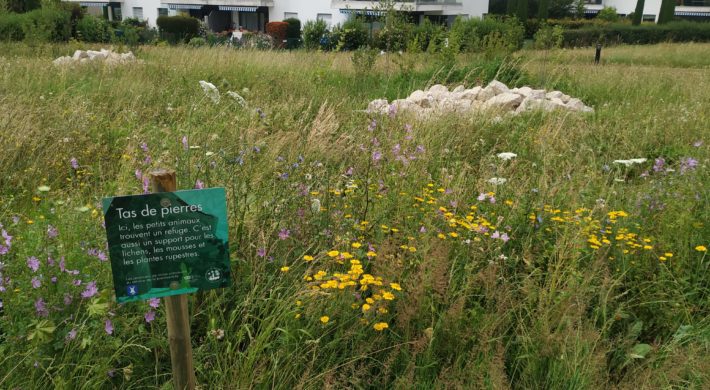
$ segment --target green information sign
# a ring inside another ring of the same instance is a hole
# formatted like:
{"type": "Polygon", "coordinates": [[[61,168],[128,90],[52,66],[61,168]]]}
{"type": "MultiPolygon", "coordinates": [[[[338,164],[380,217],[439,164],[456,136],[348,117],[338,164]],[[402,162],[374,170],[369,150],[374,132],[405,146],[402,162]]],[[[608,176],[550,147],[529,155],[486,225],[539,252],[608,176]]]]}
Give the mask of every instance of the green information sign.
{"type": "Polygon", "coordinates": [[[191,293],[198,291],[229,286],[231,280],[228,245],[228,231],[225,192],[223,188],[145,194],[145,195],[103,198],[103,208],[116,297],[119,303],[152,298],[191,293]]]}

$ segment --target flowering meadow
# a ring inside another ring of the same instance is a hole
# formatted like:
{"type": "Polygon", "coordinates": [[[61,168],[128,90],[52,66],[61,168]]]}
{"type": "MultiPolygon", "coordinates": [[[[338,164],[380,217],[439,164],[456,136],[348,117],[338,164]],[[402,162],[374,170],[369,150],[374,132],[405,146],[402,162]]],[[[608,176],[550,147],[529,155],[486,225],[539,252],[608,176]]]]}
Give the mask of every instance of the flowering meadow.
{"type": "Polygon", "coordinates": [[[195,371],[201,388],[518,388],[522,389],[649,388],[710,388],[710,108],[710,44],[679,44],[605,49],[602,65],[594,66],[592,48],[544,52],[522,51],[513,58],[495,59],[466,55],[445,66],[423,54],[379,56],[369,72],[354,68],[347,53],[230,51],[226,49],[143,47],[137,55],[142,62],[114,67],[96,63],[67,68],[53,67],[52,58],[73,53],[73,45],[0,46],[0,389],[69,388],[172,388],[164,303],[159,299],[118,305],[115,300],[100,201],[104,197],[148,192],[148,173],[155,168],[174,168],[180,189],[225,187],[227,194],[233,284],[229,287],[189,296],[195,371]],[[509,85],[561,90],[594,107],[596,113],[532,112],[511,116],[480,112],[421,118],[393,109],[385,115],[364,112],[369,100],[399,98],[438,82],[452,87],[484,85],[496,76],[509,85]]]}

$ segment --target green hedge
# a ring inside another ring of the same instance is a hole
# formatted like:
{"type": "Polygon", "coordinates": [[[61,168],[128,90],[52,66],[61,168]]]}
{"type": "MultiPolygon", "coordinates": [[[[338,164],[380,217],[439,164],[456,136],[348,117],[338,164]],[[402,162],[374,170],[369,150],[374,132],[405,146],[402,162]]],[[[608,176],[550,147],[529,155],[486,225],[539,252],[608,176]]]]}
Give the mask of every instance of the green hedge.
{"type": "Polygon", "coordinates": [[[76,28],[77,34],[77,38],[82,41],[89,42],[99,42],[97,43],[109,42],[113,36],[113,30],[110,23],[107,20],[89,15],[86,15],[78,21],[76,28]]]}
{"type": "Polygon", "coordinates": [[[174,43],[180,41],[186,42],[199,34],[199,20],[193,17],[177,16],[159,16],[156,21],[162,37],[167,40],[174,43]]]}
{"type": "Polygon", "coordinates": [[[635,26],[624,24],[613,24],[601,27],[585,28],[574,30],[565,30],[564,35],[564,46],[569,47],[592,46],[599,42],[607,44],[650,44],[664,42],[706,42],[710,41],[710,23],[686,22],[675,22],[662,25],[647,25],[635,26]]]}
{"type": "Polygon", "coordinates": [[[25,39],[31,39],[41,41],[53,42],[66,41],[71,37],[71,16],[70,12],[64,10],[52,8],[47,8],[43,9],[38,9],[22,14],[10,13],[0,14],[0,40],[7,41],[19,41],[25,39]]]}

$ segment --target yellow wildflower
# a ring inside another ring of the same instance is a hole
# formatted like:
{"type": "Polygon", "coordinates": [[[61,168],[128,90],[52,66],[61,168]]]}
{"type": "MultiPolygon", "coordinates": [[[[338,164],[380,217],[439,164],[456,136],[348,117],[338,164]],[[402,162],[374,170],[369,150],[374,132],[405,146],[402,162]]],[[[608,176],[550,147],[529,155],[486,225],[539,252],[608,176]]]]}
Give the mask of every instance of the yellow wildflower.
{"type": "Polygon", "coordinates": [[[373,325],[373,328],[377,331],[383,331],[383,330],[388,328],[388,324],[385,322],[381,322],[373,325]]]}
{"type": "Polygon", "coordinates": [[[289,271],[290,268],[287,266],[282,266],[280,270],[285,273],[289,271]]]}
{"type": "Polygon", "coordinates": [[[401,291],[401,286],[397,283],[390,283],[390,287],[394,290],[399,291],[401,291]]]}
{"type": "Polygon", "coordinates": [[[354,242],[350,245],[354,248],[357,249],[361,247],[362,245],[362,244],[358,242],[354,242]]]}
{"type": "Polygon", "coordinates": [[[303,258],[303,260],[309,262],[309,261],[313,261],[314,259],[314,257],[309,255],[304,255],[303,258]]]}
{"type": "Polygon", "coordinates": [[[336,250],[332,250],[327,253],[327,255],[330,257],[335,257],[339,255],[340,253],[340,252],[336,250]]]}
{"type": "Polygon", "coordinates": [[[693,248],[697,251],[702,252],[706,252],[707,250],[708,249],[704,246],[700,245],[693,248]]]}
{"type": "Polygon", "coordinates": [[[320,322],[324,324],[327,324],[329,322],[330,318],[327,316],[324,316],[320,317],[320,322]]]}

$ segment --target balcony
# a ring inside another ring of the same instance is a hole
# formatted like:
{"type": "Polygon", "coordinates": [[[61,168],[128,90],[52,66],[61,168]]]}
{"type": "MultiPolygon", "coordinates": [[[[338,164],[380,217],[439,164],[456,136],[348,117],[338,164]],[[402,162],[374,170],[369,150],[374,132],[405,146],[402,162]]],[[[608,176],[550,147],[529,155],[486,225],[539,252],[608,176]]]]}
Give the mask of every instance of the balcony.
{"type": "MultiPolygon", "coordinates": [[[[395,2],[394,7],[399,10],[413,12],[443,12],[458,11],[462,9],[462,4],[460,0],[405,0],[395,2]]],[[[336,9],[365,10],[375,10],[382,5],[377,1],[363,0],[333,0],[331,4],[331,8],[336,9]]]]}
{"type": "Polygon", "coordinates": [[[275,4],[273,0],[163,0],[161,3],[171,5],[171,4],[178,5],[195,5],[200,6],[204,5],[219,6],[252,7],[271,7],[275,4]]]}

